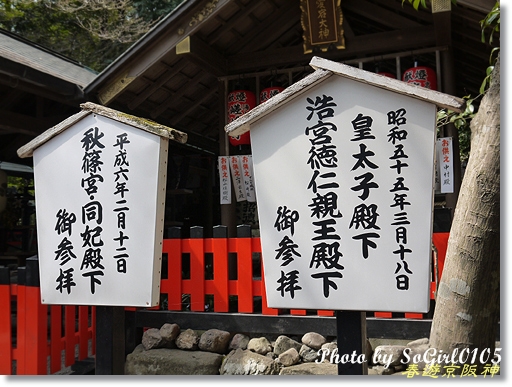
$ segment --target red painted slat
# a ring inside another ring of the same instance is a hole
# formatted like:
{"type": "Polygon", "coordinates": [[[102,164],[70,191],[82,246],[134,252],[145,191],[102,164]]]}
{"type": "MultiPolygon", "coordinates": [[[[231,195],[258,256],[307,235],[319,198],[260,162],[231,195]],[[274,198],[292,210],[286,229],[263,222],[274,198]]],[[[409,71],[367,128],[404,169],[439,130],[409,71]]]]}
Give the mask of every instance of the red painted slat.
{"type": "Polygon", "coordinates": [[[237,238],[237,251],[238,273],[238,312],[243,313],[253,313],[254,307],[252,285],[253,276],[252,263],[252,245],[251,238],[237,238]]]}
{"type": "Polygon", "coordinates": [[[390,312],[374,312],[374,316],[377,318],[390,318],[392,317],[392,313],[390,312]]]}
{"type": "Polygon", "coordinates": [[[79,344],[79,351],[78,355],[80,360],[86,359],[88,356],[88,327],[89,329],[88,320],[88,312],[89,308],[86,306],[79,306],[79,320],[78,324],[79,334],[78,340],[79,344]]]}
{"type": "Polygon", "coordinates": [[[185,239],[183,245],[184,252],[189,250],[190,254],[190,281],[192,286],[190,290],[191,298],[191,311],[204,311],[205,301],[204,282],[205,278],[204,259],[204,253],[203,238],[192,238],[190,239],[185,239]]]}
{"type": "Polygon", "coordinates": [[[165,239],[163,242],[163,252],[167,253],[168,267],[167,280],[162,281],[162,288],[165,288],[165,293],[167,293],[168,299],[168,310],[172,310],[181,311],[181,302],[182,288],[181,284],[182,278],[182,246],[181,239],[165,239]]]}
{"type": "Polygon", "coordinates": [[[265,280],[264,269],[263,260],[262,258],[261,263],[262,283],[261,288],[262,286],[262,314],[267,315],[279,315],[280,311],[279,309],[275,308],[269,308],[268,306],[265,286],[265,280]]]}
{"type": "Polygon", "coordinates": [[[5,284],[0,286],[0,355],[0,375],[12,375],[12,335],[11,312],[11,285],[5,284]]]}
{"type": "Polygon", "coordinates": [[[423,319],[423,314],[419,313],[405,313],[405,318],[414,319],[423,319]]]}
{"type": "Polygon", "coordinates": [[[16,360],[16,375],[26,375],[26,360],[25,356],[26,352],[26,285],[18,285],[17,290],[18,295],[17,298],[17,331],[16,350],[14,354],[14,360],[16,360]]]}
{"type": "Polygon", "coordinates": [[[47,375],[47,359],[48,353],[47,338],[48,320],[47,322],[48,310],[47,306],[41,304],[40,293],[40,288],[33,286],[26,286],[26,319],[25,358],[26,362],[25,367],[25,375],[47,375]]]}
{"type": "Polygon", "coordinates": [[[61,350],[63,349],[62,334],[62,306],[58,305],[52,305],[50,308],[50,372],[53,374],[61,369],[61,350]]]}
{"type": "Polygon", "coordinates": [[[75,324],[76,318],[75,316],[76,306],[64,306],[65,328],[65,365],[69,366],[73,364],[75,360],[75,324]]]}
{"type": "Polygon", "coordinates": [[[211,241],[213,256],[213,277],[214,289],[213,293],[214,297],[214,312],[229,312],[229,280],[228,276],[229,272],[228,261],[228,243],[226,238],[214,238],[209,241],[211,241]]]}

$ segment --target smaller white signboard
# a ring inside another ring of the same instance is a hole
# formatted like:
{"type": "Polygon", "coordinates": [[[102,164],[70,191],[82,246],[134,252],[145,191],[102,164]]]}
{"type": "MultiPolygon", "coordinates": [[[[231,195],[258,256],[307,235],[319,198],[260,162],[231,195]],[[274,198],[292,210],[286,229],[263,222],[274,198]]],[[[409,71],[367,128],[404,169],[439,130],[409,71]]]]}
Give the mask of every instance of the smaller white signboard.
{"type": "Polygon", "coordinates": [[[219,156],[218,159],[219,181],[220,189],[220,204],[231,204],[231,185],[229,160],[229,156],[219,156]]]}
{"type": "Polygon", "coordinates": [[[453,152],[452,137],[445,137],[437,139],[437,170],[440,188],[440,193],[453,193],[454,191],[453,159],[453,152]]]}
{"type": "MultiPolygon", "coordinates": [[[[34,141],[37,145],[33,150],[35,182],[35,195],[38,237],[38,252],[40,268],[41,300],[45,304],[101,305],[147,307],[157,305],[159,298],[168,144],[170,135],[164,130],[143,130],[110,117],[83,111],[64,122],[56,135],[51,129],[34,141]]],[[[114,112],[104,107],[102,111],[114,112]]]]}
{"type": "Polygon", "coordinates": [[[245,189],[246,194],[246,198],[248,202],[256,202],[255,190],[253,177],[253,173],[252,156],[250,155],[242,155],[238,156],[239,160],[242,170],[243,181],[245,189]]]}
{"type": "Polygon", "coordinates": [[[237,203],[238,202],[247,200],[246,191],[246,187],[245,189],[242,167],[238,156],[230,156],[229,159],[231,174],[234,187],[235,195],[237,203]]]}

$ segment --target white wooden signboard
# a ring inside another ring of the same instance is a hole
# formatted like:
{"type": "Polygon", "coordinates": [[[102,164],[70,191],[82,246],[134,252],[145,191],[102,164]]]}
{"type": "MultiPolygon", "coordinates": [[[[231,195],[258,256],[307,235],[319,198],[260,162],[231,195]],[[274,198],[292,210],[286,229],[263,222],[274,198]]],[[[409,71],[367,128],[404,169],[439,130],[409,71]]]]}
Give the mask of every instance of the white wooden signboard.
{"type": "Polygon", "coordinates": [[[253,161],[268,305],[277,308],[354,310],[410,312],[427,312],[429,308],[436,104],[343,77],[332,75],[292,96],[264,116],[255,118],[250,124],[253,161]]]}
{"type": "Polygon", "coordinates": [[[157,305],[159,297],[168,138],[132,126],[98,114],[88,114],[34,150],[35,191],[41,290],[43,304],[107,305],[147,307],[157,305]]]}

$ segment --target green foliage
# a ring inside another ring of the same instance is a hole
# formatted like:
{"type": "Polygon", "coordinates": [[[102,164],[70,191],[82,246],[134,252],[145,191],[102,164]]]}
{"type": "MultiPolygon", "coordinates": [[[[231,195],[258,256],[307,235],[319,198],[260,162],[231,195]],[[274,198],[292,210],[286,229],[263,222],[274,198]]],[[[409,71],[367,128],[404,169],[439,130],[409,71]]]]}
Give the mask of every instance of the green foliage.
{"type": "Polygon", "coordinates": [[[486,31],[490,29],[489,40],[489,44],[492,45],[493,41],[493,36],[495,32],[499,34],[500,28],[500,5],[499,1],[497,1],[490,12],[486,16],[482,21],[480,21],[481,26],[482,30],[482,42],[486,41],[485,35],[486,31]]]}
{"type": "MultiPolygon", "coordinates": [[[[482,28],[482,42],[486,43],[486,36],[485,38],[486,31],[490,30],[488,41],[489,45],[493,45],[493,38],[495,33],[499,33],[500,29],[500,4],[498,0],[492,9],[480,23],[482,28]]],[[[486,70],[486,76],[483,81],[480,87],[480,93],[483,94],[486,92],[491,82],[494,65],[500,49],[499,47],[494,47],[491,52],[489,60],[489,65],[486,70]]]]}
{"type": "Polygon", "coordinates": [[[468,96],[462,97],[466,102],[466,106],[464,111],[460,113],[445,109],[438,110],[437,117],[437,127],[440,128],[448,124],[453,124],[457,129],[459,141],[460,158],[462,162],[469,158],[471,139],[470,123],[472,118],[475,116],[476,112],[476,106],[475,108],[476,100],[482,95],[480,95],[475,98],[468,96]]]}
{"type": "MultiPolygon", "coordinates": [[[[422,9],[423,8],[428,8],[427,5],[426,0],[402,0],[402,6],[406,1],[411,4],[414,8],[416,10],[418,10],[421,4],[422,9]]],[[[456,0],[451,0],[451,3],[455,5],[456,5],[456,0]]]]}
{"type": "Polygon", "coordinates": [[[53,50],[97,71],[101,71],[124,52],[127,48],[147,32],[156,21],[179,4],[182,0],[35,0],[0,0],[0,27],[23,37],[35,43],[53,50]]]}
{"type": "Polygon", "coordinates": [[[173,10],[180,4],[184,1],[182,0],[133,0],[132,3],[137,12],[140,17],[147,21],[151,21],[158,20],[165,16],[173,10]]]}

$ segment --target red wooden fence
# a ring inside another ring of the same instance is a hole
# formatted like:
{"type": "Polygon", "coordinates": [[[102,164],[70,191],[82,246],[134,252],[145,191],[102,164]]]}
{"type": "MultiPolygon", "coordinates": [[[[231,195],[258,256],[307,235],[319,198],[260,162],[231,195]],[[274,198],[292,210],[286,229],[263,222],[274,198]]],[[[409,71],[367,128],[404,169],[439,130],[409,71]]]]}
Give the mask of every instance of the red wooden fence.
{"type": "MultiPolygon", "coordinates": [[[[37,260],[28,259],[26,268],[18,268],[18,284],[11,284],[9,268],[0,268],[0,375],[10,375],[14,373],[19,375],[52,374],[60,370],[62,366],[66,367],[95,354],[95,308],[86,306],[41,305],[37,260]]],[[[238,313],[255,313],[255,297],[261,297],[261,315],[278,315],[285,311],[267,307],[266,303],[263,266],[260,259],[260,276],[255,277],[253,272],[255,255],[261,257],[261,246],[259,238],[244,237],[230,238],[224,237],[202,238],[199,233],[196,237],[167,239],[163,240],[163,253],[167,268],[161,279],[161,294],[167,297],[167,310],[183,310],[183,295],[190,295],[190,311],[204,312],[207,296],[213,297],[213,312],[230,312],[230,298],[235,299],[238,313]],[[183,278],[183,257],[189,257],[188,277],[183,278]],[[236,279],[229,279],[230,265],[236,269],[236,279]],[[235,265],[230,263],[230,257],[237,260],[235,265]],[[212,279],[205,279],[207,273],[212,279]]],[[[441,275],[449,233],[435,233],[432,241],[438,251],[434,266],[441,275]]],[[[318,310],[313,313],[324,316],[332,316],[334,311],[318,310]]],[[[375,312],[375,317],[391,318],[393,313],[375,312]]],[[[307,310],[290,310],[291,315],[306,315],[307,310]]],[[[405,318],[423,318],[422,314],[406,313],[405,318]]],[[[436,282],[432,281],[431,299],[435,298],[436,282]]]]}
{"type": "Polygon", "coordinates": [[[65,367],[73,365],[77,359],[82,360],[95,354],[95,308],[87,306],[65,306],[55,305],[49,306],[41,304],[39,283],[31,283],[30,278],[38,278],[38,268],[37,261],[32,262],[28,259],[26,268],[18,268],[18,283],[10,283],[10,274],[8,268],[0,268],[0,345],[0,375],[38,375],[53,374],[65,367]]]}
{"type": "MultiPolygon", "coordinates": [[[[213,312],[229,312],[229,297],[237,297],[237,312],[242,313],[254,313],[255,297],[262,297],[261,313],[265,315],[275,315],[282,314],[282,310],[267,307],[264,289],[264,274],[262,260],[258,263],[261,267],[261,276],[253,277],[253,262],[255,253],[261,255],[261,247],[260,238],[243,237],[231,238],[222,237],[218,238],[198,238],[177,239],[165,239],[163,245],[163,252],[167,257],[167,272],[161,282],[161,294],[167,295],[167,310],[179,311],[183,309],[182,294],[190,295],[190,311],[205,312],[206,295],[213,296],[213,312]],[[237,279],[229,279],[229,255],[236,256],[237,264],[237,279]],[[205,259],[206,255],[211,255],[213,264],[213,279],[205,279],[205,259]],[[182,278],[182,256],[188,256],[190,261],[190,278],[182,278]]],[[[437,250],[435,262],[433,257],[432,268],[439,267],[441,273],[445,255],[447,242],[449,233],[434,233],[433,242],[437,250]]],[[[374,312],[375,317],[384,318],[392,318],[392,312],[374,312]]],[[[422,313],[405,313],[405,318],[420,319],[424,317],[422,313]]],[[[431,285],[431,299],[435,300],[436,279],[434,275],[431,285]]],[[[335,312],[327,310],[317,310],[316,314],[326,316],[332,316],[335,312]]],[[[297,315],[306,315],[307,310],[290,310],[290,314],[297,315]]]]}

